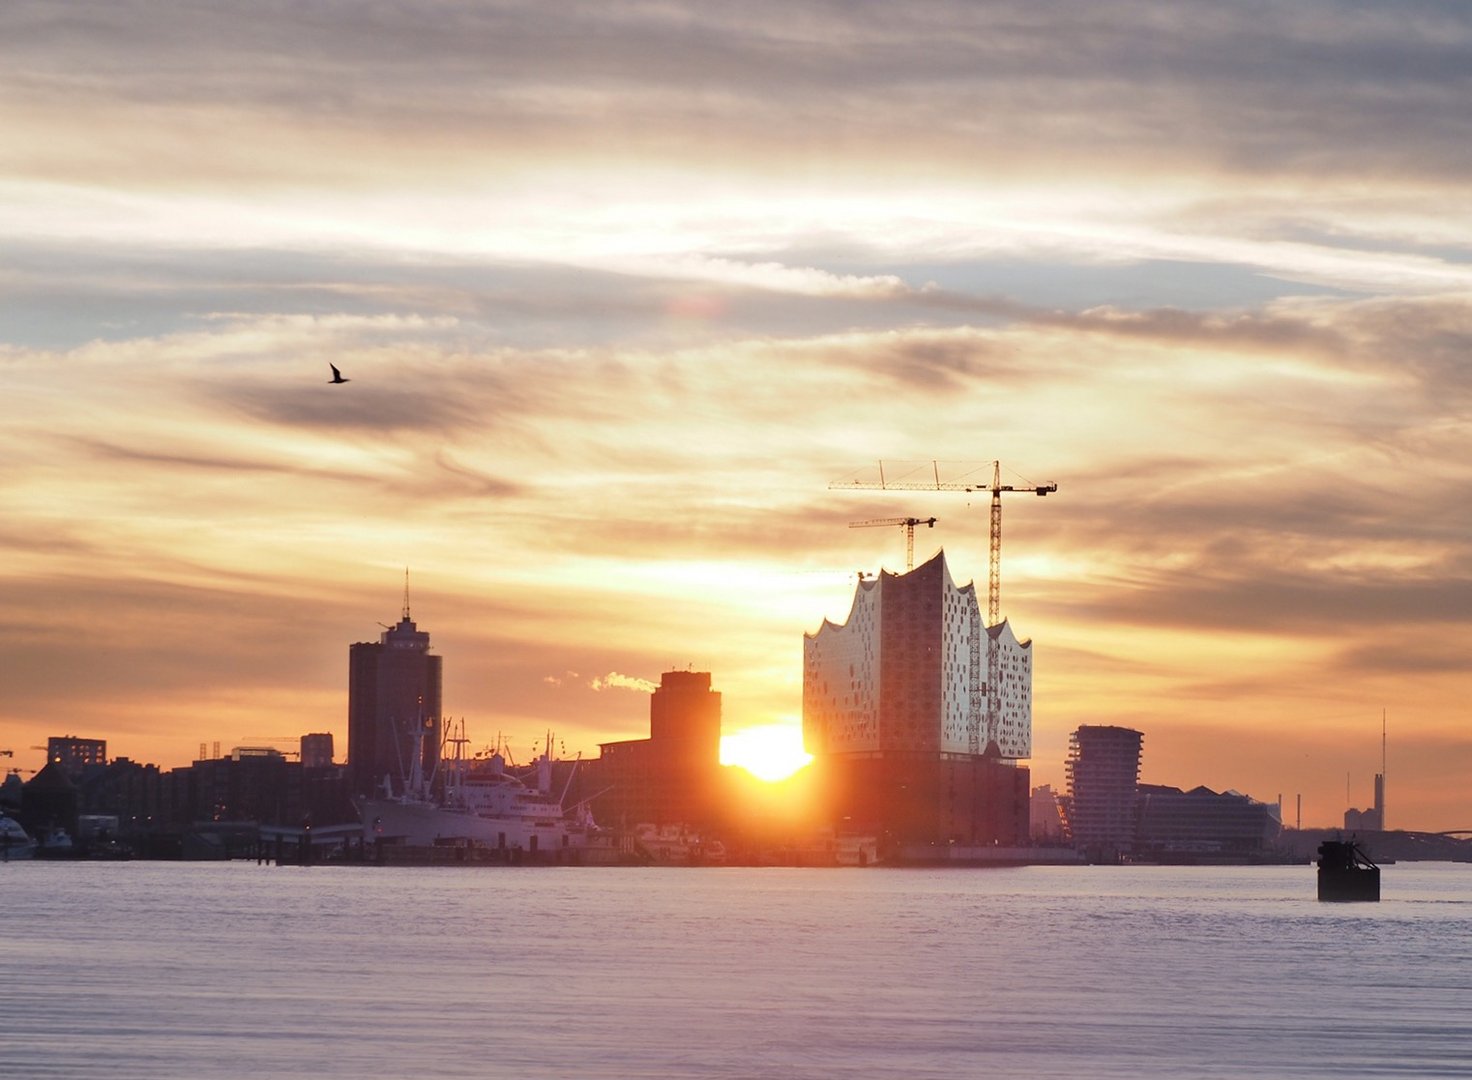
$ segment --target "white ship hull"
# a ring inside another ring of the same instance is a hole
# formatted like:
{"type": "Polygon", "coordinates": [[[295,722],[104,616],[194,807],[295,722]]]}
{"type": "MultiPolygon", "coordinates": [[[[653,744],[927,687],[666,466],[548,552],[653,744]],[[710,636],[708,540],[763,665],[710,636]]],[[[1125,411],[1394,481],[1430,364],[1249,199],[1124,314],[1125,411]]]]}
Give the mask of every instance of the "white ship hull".
{"type": "Polygon", "coordinates": [[[39,845],[24,830],[19,823],[8,817],[0,815],[0,861],[17,861],[33,858],[39,845]]]}
{"type": "Polygon", "coordinates": [[[512,816],[489,814],[471,809],[439,806],[426,800],[380,799],[359,799],[358,806],[366,840],[422,847],[466,841],[478,846],[532,852],[549,852],[564,848],[587,846],[588,829],[581,823],[560,817],[512,816]]]}
{"type": "Polygon", "coordinates": [[[450,760],[441,800],[425,798],[426,787],[416,769],[408,778],[402,794],[394,795],[387,777],[382,795],[356,799],[365,843],[394,844],[417,848],[461,844],[528,854],[586,848],[596,829],[583,804],[568,813],[559,798],[551,793],[552,767],[550,733],[546,750],[537,760],[532,784],[506,770],[505,758],[498,753],[470,767],[458,751],[464,737],[456,738],[457,754],[450,760]]]}

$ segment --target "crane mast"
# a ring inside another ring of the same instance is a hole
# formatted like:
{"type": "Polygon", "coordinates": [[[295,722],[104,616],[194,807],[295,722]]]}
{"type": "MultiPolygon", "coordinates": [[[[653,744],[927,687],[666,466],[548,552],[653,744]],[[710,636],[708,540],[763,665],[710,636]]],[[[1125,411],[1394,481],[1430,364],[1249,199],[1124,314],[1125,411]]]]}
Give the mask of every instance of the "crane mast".
{"type": "Polygon", "coordinates": [[[906,530],[906,572],[914,569],[914,530],[918,524],[933,528],[938,520],[934,517],[923,519],[912,517],[888,518],[849,523],[850,528],[886,526],[904,526],[906,530]]]}

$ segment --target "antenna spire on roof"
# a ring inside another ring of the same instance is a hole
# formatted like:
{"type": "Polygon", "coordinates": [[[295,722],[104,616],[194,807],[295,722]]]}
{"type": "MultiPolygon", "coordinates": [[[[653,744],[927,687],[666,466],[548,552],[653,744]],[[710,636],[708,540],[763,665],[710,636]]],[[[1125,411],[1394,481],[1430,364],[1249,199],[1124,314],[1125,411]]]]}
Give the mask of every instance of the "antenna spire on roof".
{"type": "Polygon", "coordinates": [[[403,619],[408,620],[410,616],[409,585],[409,570],[406,566],[405,572],[404,591],[403,614],[403,619]]]}

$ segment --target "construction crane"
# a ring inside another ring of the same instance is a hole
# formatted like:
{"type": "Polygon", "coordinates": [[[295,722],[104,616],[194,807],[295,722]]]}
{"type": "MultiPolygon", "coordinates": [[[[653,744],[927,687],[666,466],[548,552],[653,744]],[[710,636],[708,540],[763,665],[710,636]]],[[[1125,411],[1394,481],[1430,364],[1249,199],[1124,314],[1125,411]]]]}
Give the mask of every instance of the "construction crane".
{"type": "Polygon", "coordinates": [[[924,519],[912,517],[890,518],[848,523],[850,528],[889,526],[904,526],[906,530],[906,572],[913,570],[914,554],[914,535],[915,527],[922,524],[933,528],[937,521],[935,517],[924,519]]]}
{"type": "Polygon", "coordinates": [[[990,545],[987,626],[996,625],[1000,618],[1001,494],[1006,493],[1025,492],[1043,496],[1058,489],[1056,483],[1034,486],[1002,485],[1000,474],[1000,462],[990,462],[992,478],[990,483],[966,478],[985,466],[973,466],[956,479],[942,480],[940,470],[940,463],[936,461],[918,464],[911,463],[898,477],[886,474],[885,462],[879,461],[878,481],[857,479],[836,481],[829,485],[830,489],[920,490],[957,491],[969,493],[990,492],[990,545]]]}
{"type": "MultiPolygon", "coordinates": [[[[1057,483],[1041,485],[1002,485],[999,460],[991,462],[991,483],[969,478],[986,467],[982,464],[969,465],[957,478],[942,480],[939,461],[924,463],[904,463],[897,477],[893,465],[887,470],[883,460],[878,462],[878,481],[858,479],[835,481],[829,485],[830,489],[926,490],[990,493],[990,534],[987,627],[996,626],[1000,618],[1001,494],[1026,492],[1044,496],[1057,490],[1057,483]]],[[[987,705],[987,744],[995,740],[998,732],[1000,708],[1000,659],[997,638],[987,633],[986,681],[984,689],[979,680],[981,627],[973,625],[970,640],[972,681],[968,726],[969,748],[972,755],[981,753],[981,698],[984,691],[987,705]]]]}

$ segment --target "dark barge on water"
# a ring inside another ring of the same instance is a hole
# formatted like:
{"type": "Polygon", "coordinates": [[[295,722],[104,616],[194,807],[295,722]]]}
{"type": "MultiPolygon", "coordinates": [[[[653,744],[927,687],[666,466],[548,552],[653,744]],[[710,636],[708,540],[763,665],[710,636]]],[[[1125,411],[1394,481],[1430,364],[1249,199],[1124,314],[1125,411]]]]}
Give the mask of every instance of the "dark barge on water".
{"type": "Polygon", "coordinates": [[[1326,840],[1318,847],[1318,899],[1323,902],[1380,901],[1380,869],[1353,840],[1326,840]]]}

